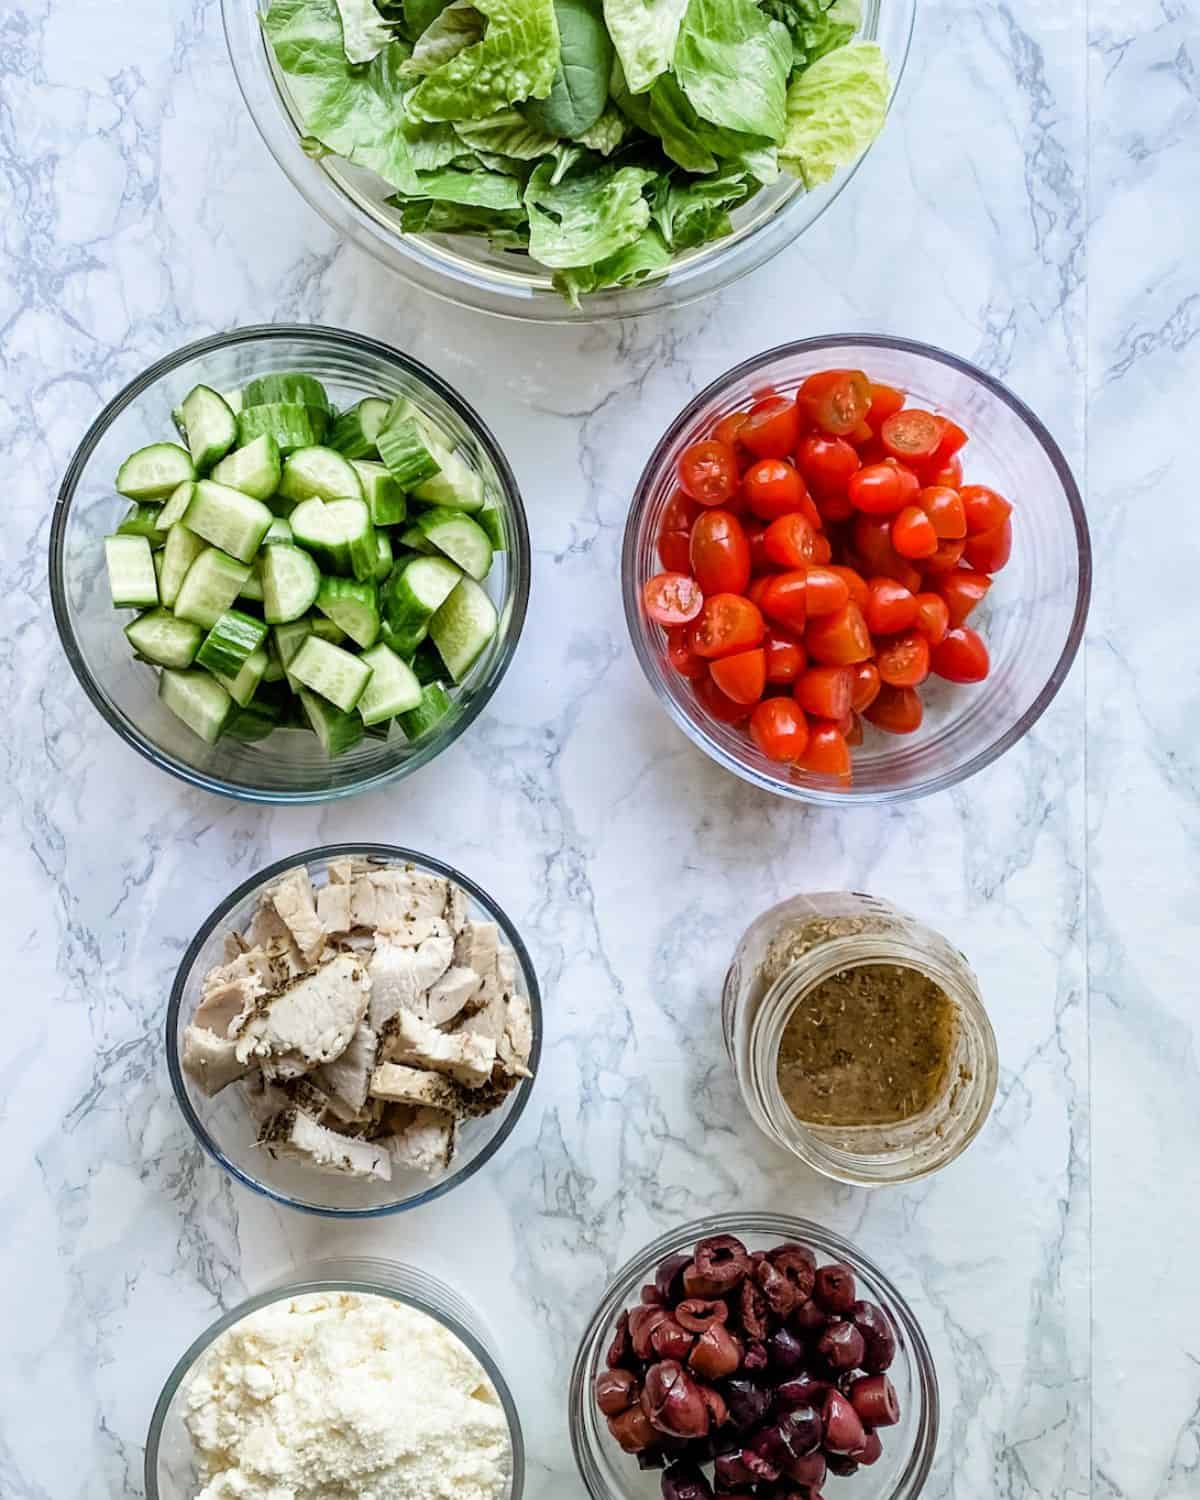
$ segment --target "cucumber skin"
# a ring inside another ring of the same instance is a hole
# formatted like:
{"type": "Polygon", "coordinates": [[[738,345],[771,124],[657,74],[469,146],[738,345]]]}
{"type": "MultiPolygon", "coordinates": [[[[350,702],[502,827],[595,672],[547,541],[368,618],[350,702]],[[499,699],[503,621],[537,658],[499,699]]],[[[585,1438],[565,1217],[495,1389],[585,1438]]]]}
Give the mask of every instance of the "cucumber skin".
{"type": "Polygon", "coordinates": [[[396,717],[407,739],[415,740],[432,728],[451,711],[453,704],[444,688],[439,683],[430,683],[423,688],[421,705],[396,717]]]}
{"type": "Polygon", "coordinates": [[[353,712],[343,712],[308,689],[301,688],[297,696],[311,727],[317,735],[328,755],[335,757],[355,747],[364,738],[365,728],[359,715],[353,712]]]}

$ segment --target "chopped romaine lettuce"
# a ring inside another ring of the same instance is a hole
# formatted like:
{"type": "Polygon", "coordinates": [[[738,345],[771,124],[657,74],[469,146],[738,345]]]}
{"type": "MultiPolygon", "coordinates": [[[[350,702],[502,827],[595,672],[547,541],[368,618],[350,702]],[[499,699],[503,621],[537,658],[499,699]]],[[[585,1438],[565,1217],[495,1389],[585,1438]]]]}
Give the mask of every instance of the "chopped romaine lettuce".
{"type": "Polygon", "coordinates": [[[526,188],[525,201],[530,223],[530,251],[537,261],[553,269],[593,266],[635,241],[649,223],[650,211],[642,189],[656,177],[654,172],[641,168],[603,166],[589,172],[574,173],[555,184],[553,163],[544,162],[535,169],[526,188]]]}
{"type": "Polygon", "coordinates": [[[797,75],[789,89],[787,99],[787,131],[779,153],[784,166],[811,188],[829,180],[837,169],[855,161],[877,135],[885,120],[889,96],[887,64],[879,47],[871,43],[856,43],[834,50],[797,75]]]}
{"type": "Polygon", "coordinates": [[[553,0],[477,0],[476,7],[487,18],[482,40],[462,48],[423,79],[407,100],[408,111],[414,118],[428,120],[478,120],[516,102],[532,98],[543,98],[549,93],[558,68],[560,49],[553,0]]]}
{"type": "Polygon", "coordinates": [[[604,0],[604,18],[630,91],[636,95],[644,92],[670,67],[688,0],[604,0]]]}
{"type": "Polygon", "coordinates": [[[393,39],[393,32],[381,17],[372,0],[336,0],[343,30],[343,48],[346,59],[353,64],[368,62],[380,53],[393,39]]]}
{"type": "Polygon", "coordinates": [[[560,62],[550,92],[544,99],[531,101],[523,107],[530,122],[552,136],[577,137],[596,123],[607,105],[614,50],[604,23],[600,0],[554,0],[560,40],[560,62]]]}
{"type": "Polygon", "coordinates": [[[753,0],[690,0],[680,31],[674,58],[674,72],[684,93],[699,117],[717,126],[777,142],[784,132],[787,83],[793,53],[788,32],[781,24],[764,16],[753,0]]]}

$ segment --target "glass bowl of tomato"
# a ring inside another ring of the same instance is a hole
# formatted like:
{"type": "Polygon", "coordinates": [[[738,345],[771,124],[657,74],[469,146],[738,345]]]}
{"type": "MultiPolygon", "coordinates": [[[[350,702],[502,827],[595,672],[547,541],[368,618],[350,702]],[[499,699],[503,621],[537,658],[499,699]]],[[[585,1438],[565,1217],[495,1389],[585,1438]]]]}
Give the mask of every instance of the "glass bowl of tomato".
{"type": "Polygon", "coordinates": [[[737,366],[695,397],[670,425],[640,476],[626,526],[621,570],[626,618],[641,667],[675,723],[711,758],[751,783],[781,795],[817,803],[890,801],[944,790],[993,762],[1028,731],[1056,696],[1082,640],[1091,588],[1091,551],[1082,497],[1063,453],[1039,418],[1001,382],[965,360],[929,345],[874,335],[835,335],[778,346],[737,366]]]}

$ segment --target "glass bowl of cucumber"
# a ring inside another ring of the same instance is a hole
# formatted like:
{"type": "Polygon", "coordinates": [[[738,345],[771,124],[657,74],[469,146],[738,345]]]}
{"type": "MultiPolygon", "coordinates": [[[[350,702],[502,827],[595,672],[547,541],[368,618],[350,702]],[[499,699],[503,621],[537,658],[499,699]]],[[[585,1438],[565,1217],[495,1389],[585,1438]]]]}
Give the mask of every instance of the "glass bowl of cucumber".
{"type": "Polygon", "coordinates": [[[276,325],[242,329],[189,344],[154,365],[110,401],[85,435],[62,481],[52,522],[49,566],[53,613],[67,657],[88,697],[113,729],[153,764],[204,790],[265,803],[313,803],[377,786],[419,768],[457,738],[484,708],[512,659],[526,611],[531,568],[527,523],[516,480],[493,435],[462,397],[419,362],[373,339],[329,328],[276,325]]]}

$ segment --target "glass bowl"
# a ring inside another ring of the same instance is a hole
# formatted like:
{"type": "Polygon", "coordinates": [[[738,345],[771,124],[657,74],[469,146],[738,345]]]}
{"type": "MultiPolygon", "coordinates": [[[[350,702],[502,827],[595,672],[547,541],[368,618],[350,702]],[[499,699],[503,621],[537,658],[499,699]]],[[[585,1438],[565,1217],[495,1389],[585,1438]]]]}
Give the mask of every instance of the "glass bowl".
{"type": "Polygon", "coordinates": [[[191,1439],[184,1422],[183,1388],[193,1370],[217,1338],[236,1323],[265,1306],[309,1293],[347,1292],[386,1298],[406,1305],[436,1320],[467,1348],[482,1367],[496,1393],[508,1424],[512,1461],[511,1483],[505,1500],[520,1500],[524,1490],[525,1456],[521,1426],[512,1395],[496,1361],[488,1332],[479,1314],[455,1291],[423,1270],[374,1257],[320,1260],[304,1268],[298,1280],[295,1272],[226,1313],[199,1336],[176,1363],[167,1380],[153,1412],[145,1450],[144,1483],[147,1500],[192,1500],[199,1489],[191,1439]]]}
{"type": "Polygon", "coordinates": [[[331,328],[276,325],[244,328],[195,342],[158,361],[111,400],[86,433],[62,481],[51,527],[49,566],[53,613],[68,660],[87,695],[112,729],[153,764],[204,790],[260,803],[315,803],[378,786],[418,769],[452,743],[484,709],[512,659],[527,609],[530,553],[525,513],[515,478],[497,442],[476,412],[453,389],[422,364],[376,340],[331,328]],[[455,707],[429,732],[411,743],[395,728],[387,741],[367,736],[354,750],[330,760],[313,734],[283,729],[252,745],[226,737],[208,746],[157,699],[157,671],[135,660],[122,631],[127,614],[112,608],[105,578],[103,536],[115,529],[129,504],[112,486],[122,459],[145,443],[174,439],[171,411],[197,382],[228,390],[256,375],[296,370],[318,376],[339,408],[367,394],[408,395],[477,468],[500,502],[505,531],[505,550],[498,550],[486,585],[500,616],[496,637],[452,696],[455,707]]]}
{"type": "Polygon", "coordinates": [[[638,660],[653,689],[675,722],[714,761],[760,788],[794,799],[831,805],[889,802],[927,794],[954,785],[991,763],[1024,736],[1050,704],[1070,668],[1082,639],[1091,588],[1091,551],[1082,497],[1061,450],[1034,413],[998,381],[971,363],[932,346],[883,336],[846,334],[809,339],[776,347],[732,369],[698,394],[669,426],[638,480],[627,522],[621,559],[625,614],[638,660]],[[646,618],[641,601],[644,582],[662,569],[655,546],[662,516],[676,486],[676,460],[686,446],[709,433],[719,417],[749,404],[767,385],[789,395],[815,370],[861,366],[873,380],[901,387],[918,404],[949,415],[971,434],[963,456],[966,480],[992,486],[1014,501],[1012,558],[971,620],[987,641],[992,671],[980,685],[958,685],[931,676],[920,689],[925,712],[921,729],[907,736],[892,736],[865,725],[865,742],[852,752],[853,784],[849,787],[764,757],[743,729],[718,723],[704,712],[685,678],[669,665],[664,632],[646,618]]]}
{"type": "Polygon", "coordinates": [[[511,1134],[523,1112],[536,1079],[542,1043],[542,1014],[539,988],[530,956],[515,926],[491,896],[458,870],[426,855],[391,845],[354,843],[325,846],[286,858],[249,878],[220,903],[202,925],[183,956],[170,994],[165,1027],[166,1054],[171,1083],[184,1118],[205,1151],[238,1181],[278,1203],[314,1214],[345,1219],[378,1217],[414,1208],[445,1194],[480,1170],[511,1134]],[[204,974],[222,961],[225,933],[245,930],[256,911],[259,893],[291,870],[304,866],[315,886],[324,883],[329,862],[350,856],[369,858],[450,878],[467,894],[470,917],[495,922],[517,961],[517,987],[529,1002],[532,1024],[531,1077],[523,1079],[494,1113],[461,1122],[453,1161],[440,1175],[396,1170],[390,1182],[366,1181],[322,1173],[255,1147],[258,1127],[235,1084],[210,1098],[182,1068],[183,1033],[198,1006],[204,974]]]}
{"type": "MultiPolygon", "coordinates": [[[[635,287],[605,291],[585,297],[581,308],[573,309],[553,287],[550,273],[521,255],[491,249],[485,240],[462,236],[405,234],[399,227],[399,214],[384,201],[390,189],[374,174],[331,156],[316,160],[304,151],[302,122],[259,23],[260,0],[221,0],[224,28],[234,72],[248,109],[268,149],[296,189],[330,226],[416,286],[457,304],[505,316],[548,322],[592,322],[680,307],[733,282],[771,258],[814,223],[848,183],[859,163],[836,174],[831,182],[807,194],[796,180],[783,177],[733,214],[734,232],[724,239],[678,256],[664,275],[635,287]]],[[[859,37],[879,43],[889,64],[893,101],[908,57],[917,0],[866,0],[859,37]]]]}
{"type": "Polygon", "coordinates": [[[861,1294],[889,1313],[896,1335],[896,1354],[888,1375],[895,1386],[901,1410],[901,1422],[881,1432],[884,1453],[875,1465],[858,1473],[854,1491],[875,1500],[915,1500],[923,1488],[936,1452],[939,1420],[938,1384],[928,1344],[907,1302],[879,1268],[849,1241],[805,1219],[770,1213],[730,1213],[701,1219],[666,1233],[640,1251],[615,1274],[581,1340],[572,1371],[569,1393],[569,1425],[576,1462],[591,1500],[657,1500],[661,1492],[659,1471],[639,1471],[635,1457],[624,1453],[610,1435],[591,1395],[596,1376],[605,1368],[605,1356],[619,1312],[637,1303],[641,1286],[654,1278],[654,1269],[667,1255],[690,1250],[697,1240],[718,1234],[731,1234],[742,1240],[750,1250],[769,1249],[788,1240],[810,1245],[822,1263],[835,1259],[853,1267],[861,1294]]]}

